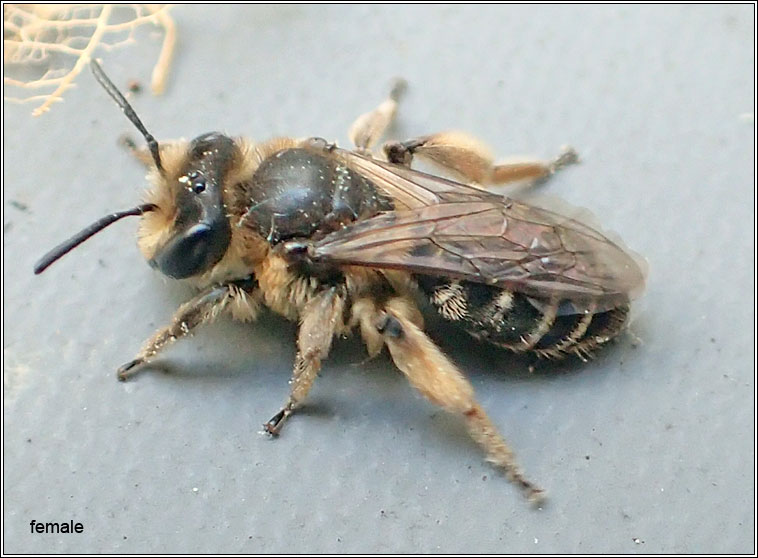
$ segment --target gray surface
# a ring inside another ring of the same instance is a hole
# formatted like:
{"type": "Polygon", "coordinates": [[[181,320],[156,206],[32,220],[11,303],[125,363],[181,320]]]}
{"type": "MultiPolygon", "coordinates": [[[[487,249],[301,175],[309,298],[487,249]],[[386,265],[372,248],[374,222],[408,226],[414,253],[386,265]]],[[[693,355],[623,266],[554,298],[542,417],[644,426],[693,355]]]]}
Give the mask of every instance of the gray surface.
{"type": "MultiPolygon", "coordinates": [[[[394,134],[400,138],[452,127],[475,132],[504,156],[518,152],[551,157],[564,142],[577,146],[585,161],[555,178],[543,191],[588,208],[650,261],[651,276],[633,328],[643,344],[635,348],[629,335],[585,366],[567,362],[530,377],[524,362],[446,329],[433,333],[472,379],[482,402],[512,444],[529,474],[548,488],[552,500],[543,510],[530,510],[516,490],[487,466],[460,424],[416,396],[384,356],[359,368],[365,354],[356,340],[340,342],[315,387],[308,406],[273,443],[256,432],[286,397],[295,327],[271,316],[250,327],[224,321],[170,350],[162,360],[172,373],[145,373],[129,384],[116,383],[114,372],[189,294],[159,277],[143,263],[134,245],[135,221],[118,224],[36,278],[30,272],[35,259],[60,240],[105,213],[134,205],[143,173],[116,144],[117,135],[133,131],[89,75],[50,114],[32,120],[29,106],[5,106],[4,231],[4,550],[8,552],[303,552],[754,552],[753,233],[753,6],[573,7],[272,7],[234,6],[176,8],[180,41],[168,93],[163,99],[141,94],[133,104],[158,138],[189,137],[213,129],[255,137],[319,135],[343,141],[352,118],[380,101],[391,76],[402,75],[411,83],[394,134]],[[82,521],[84,535],[29,535],[29,521],[82,521]],[[29,206],[20,212],[11,199],[29,206]]],[[[107,71],[122,88],[133,77],[146,82],[159,43],[149,33],[140,45],[103,55],[107,71]]]]}

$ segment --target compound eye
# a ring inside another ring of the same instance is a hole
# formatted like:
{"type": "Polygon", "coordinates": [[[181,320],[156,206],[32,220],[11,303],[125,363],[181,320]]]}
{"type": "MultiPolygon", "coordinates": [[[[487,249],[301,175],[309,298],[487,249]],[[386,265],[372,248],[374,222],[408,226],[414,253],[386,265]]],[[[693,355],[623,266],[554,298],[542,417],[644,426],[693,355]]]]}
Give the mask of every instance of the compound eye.
{"type": "Polygon", "coordinates": [[[150,263],[167,275],[178,279],[185,278],[207,270],[222,257],[228,241],[223,237],[223,232],[216,231],[209,225],[205,223],[198,223],[176,237],[167,245],[163,247],[150,263]]]}

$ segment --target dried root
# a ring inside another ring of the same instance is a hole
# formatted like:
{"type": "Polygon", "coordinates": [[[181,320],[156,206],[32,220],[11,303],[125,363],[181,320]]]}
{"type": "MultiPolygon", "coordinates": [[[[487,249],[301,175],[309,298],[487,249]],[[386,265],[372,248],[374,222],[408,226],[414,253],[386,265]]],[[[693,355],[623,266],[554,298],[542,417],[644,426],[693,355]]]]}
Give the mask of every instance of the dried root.
{"type": "Polygon", "coordinates": [[[4,9],[4,56],[6,93],[11,88],[19,88],[21,96],[5,98],[12,102],[42,102],[31,114],[38,116],[49,110],[53,103],[61,101],[64,93],[74,86],[75,79],[94,55],[97,49],[109,50],[133,43],[135,31],[138,27],[149,24],[161,27],[164,32],[162,49],[152,75],[152,91],[158,95],[164,90],[176,40],[175,24],[169,14],[169,6],[141,5],[21,5],[5,4],[4,9]],[[39,77],[27,78],[37,67],[39,77]],[[16,79],[8,75],[23,74],[25,79],[16,79]]]}

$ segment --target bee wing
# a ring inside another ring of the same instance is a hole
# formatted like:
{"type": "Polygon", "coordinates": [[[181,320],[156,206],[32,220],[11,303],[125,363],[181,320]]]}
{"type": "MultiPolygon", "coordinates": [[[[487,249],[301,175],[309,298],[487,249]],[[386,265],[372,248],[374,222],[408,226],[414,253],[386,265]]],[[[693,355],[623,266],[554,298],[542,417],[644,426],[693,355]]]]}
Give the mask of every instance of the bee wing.
{"type": "Polygon", "coordinates": [[[334,149],[333,154],[352,169],[366,177],[384,193],[394,200],[396,209],[412,209],[452,202],[481,201],[489,200],[495,202],[504,199],[501,195],[473,186],[370,158],[342,149],[334,149]]]}
{"type": "Polygon", "coordinates": [[[550,211],[513,200],[481,189],[346,152],[350,165],[405,207],[354,223],[321,239],[312,246],[311,257],[316,261],[336,264],[400,270],[429,275],[441,275],[498,286],[538,298],[571,302],[562,312],[604,311],[626,303],[640,291],[644,283],[644,275],[635,257],[601,233],[580,222],[550,211]]]}

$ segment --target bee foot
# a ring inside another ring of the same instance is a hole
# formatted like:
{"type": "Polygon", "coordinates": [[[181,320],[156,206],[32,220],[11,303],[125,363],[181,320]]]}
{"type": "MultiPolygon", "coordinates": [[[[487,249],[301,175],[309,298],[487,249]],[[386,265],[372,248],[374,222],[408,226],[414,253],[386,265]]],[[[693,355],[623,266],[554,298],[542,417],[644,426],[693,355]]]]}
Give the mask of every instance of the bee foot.
{"type": "Polygon", "coordinates": [[[562,146],[561,152],[549,165],[551,174],[552,174],[564,167],[572,164],[576,164],[580,162],[579,156],[576,150],[570,146],[562,146]]]}
{"type": "Polygon", "coordinates": [[[545,491],[542,488],[533,487],[525,493],[526,497],[529,503],[536,508],[541,508],[546,504],[547,498],[545,491]]]}
{"type": "Polygon", "coordinates": [[[137,372],[136,368],[141,365],[144,364],[145,360],[140,358],[137,358],[125,364],[118,368],[117,372],[117,376],[118,380],[123,382],[130,378],[133,374],[137,372]]]}
{"type": "Polygon", "coordinates": [[[273,437],[278,437],[279,434],[284,423],[291,413],[292,412],[284,408],[275,415],[265,423],[263,425],[264,431],[273,437]]]}
{"type": "Polygon", "coordinates": [[[515,483],[522,492],[530,504],[537,508],[539,508],[543,506],[546,500],[546,494],[544,490],[523,477],[520,473],[516,472],[507,475],[510,481],[515,483]]]}

